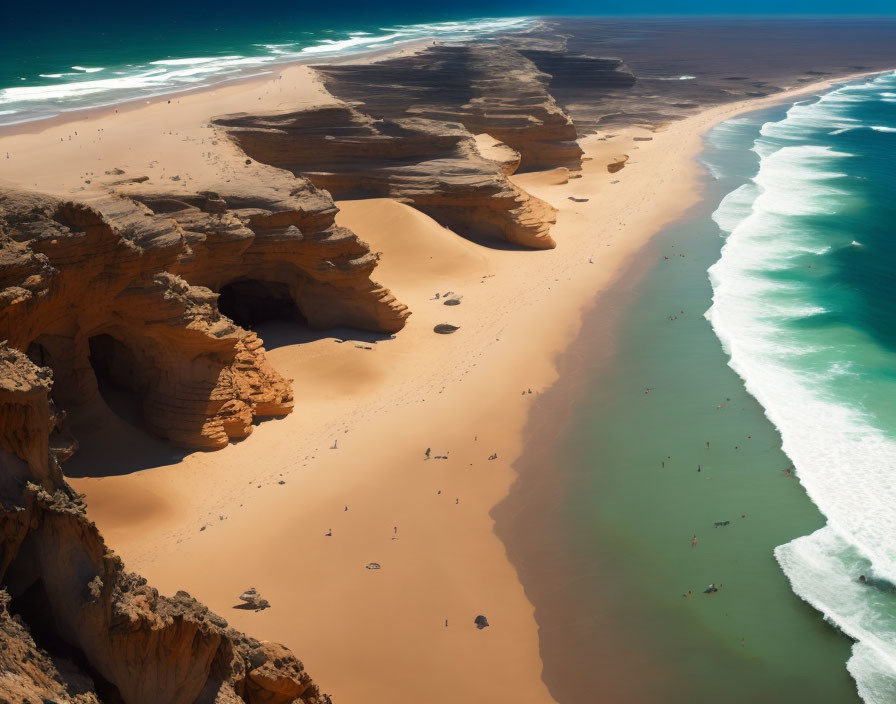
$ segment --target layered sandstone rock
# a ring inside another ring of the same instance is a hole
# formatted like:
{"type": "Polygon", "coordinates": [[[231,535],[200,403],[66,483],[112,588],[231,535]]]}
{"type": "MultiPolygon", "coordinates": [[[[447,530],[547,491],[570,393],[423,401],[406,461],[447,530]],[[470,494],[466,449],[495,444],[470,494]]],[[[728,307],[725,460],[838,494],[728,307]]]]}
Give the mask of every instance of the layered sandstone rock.
{"type": "Polygon", "coordinates": [[[377,118],[421,117],[460,123],[473,134],[488,133],[521,154],[521,170],[533,170],[563,166],[576,170],[581,167],[582,150],[578,145],[576,128],[569,116],[557,105],[547,88],[550,76],[537,68],[534,63],[509,46],[479,44],[453,46],[436,45],[416,53],[373,63],[347,64],[317,67],[327,88],[333,95],[359,106],[364,112],[377,118]]]}
{"type": "Polygon", "coordinates": [[[153,432],[188,448],[214,449],[251,433],[254,418],[289,414],[293,403],[292,387],[267,362],[261,340],[220,312],[218,291],[227,290],[238,312],[246,280],[281,291],[285,301],[310,325],[320,327],[342,324],[383,331],[399,330],[408,311],[369,278],[376,260],[353,234],[332,224],[336,210],[331,200],[307,183],[280,172],[283,189],[276,194],[227,193],[230,203],[215,192],[175,198],[154,194],[114,194],[85,203],[67,202],[32,193],[0,192],[0,338],[54,373],[53,401],[64,409],[91,402],[98,395],[98,379],[126,389],[139,399],[145,424],[153,432]]]}
{"type": "Polygon", "coordinates": [[[53,382],[49,368],[40,368],[20,352],[0,344],[0,488],[0,701],[149,704],[210,704],[214,703],[283,704],[299,701],[314,704],[327,702],[291,653],[280,645],[258,642],[228,627],[227,622],[182,591],[171,597],[162,596],[137,575],[125,572],[120,559],[107,549],[94,524],[87,520],[83,505],[59,475],[48,437],[57,422],[49,398],[53,382]]]}
{"type": "Polygon", "coordinates": [[[385,289],[371,280],[377,258],[354,233],[333,223],[337,210],[331,198],[303,178],[297,178],[282,170],[259,164],[245,165],[239,179],[206,182],[198,192],[163,193],[145,184],[122,187],[121,191],[150,210],[157,222],[174,222],[183,235],[184,248],[169,269],[193,284],[218,292],[237,281],[260,281],[274,299],[279,287],[302,321],[317,330],[342,325],[378,332],[398,332],[410,312],[385,289]]]}
{"type": "Polygon", "coordinates": [[[476,147],[479,153],[485,158],[499,164],[504,174],[510,176],[518,171],[521,161],[521,157],[519,153],[507,145],[486,133],[474,135],[476,147]]]}
{"type": "Polygon", "coordinates": [[[457,124],[419,118],[392,120],[371,118],[348,106],[336,105],[297,111],[258,115],[242,114],[217,118],[215,124],[226,129],[239,146],[252,158],[308,177],[315,185],[328,191],[337,199],[390,197],[410,204],[456,232],[475,237],[494,237],[532,248],[551,248],[556,245],[548,232],[556,217],[554,208],[524,192],[509,181],[507,149],[500,161],[482,157],[470,132],[457,124]]]}

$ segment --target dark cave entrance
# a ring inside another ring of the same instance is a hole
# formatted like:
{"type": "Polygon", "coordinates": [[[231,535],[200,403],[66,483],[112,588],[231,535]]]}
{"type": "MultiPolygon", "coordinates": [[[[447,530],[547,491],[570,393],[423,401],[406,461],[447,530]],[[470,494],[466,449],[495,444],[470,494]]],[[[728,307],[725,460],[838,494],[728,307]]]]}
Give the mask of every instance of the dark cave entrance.
{"type": "MultiPolygon", "coordinates": [[[[9,612],[20,619],[27,627],[37,647],[46,652],[62,676],[72,694],[86,693],[91,689],[83,679],[84,674],[90,679],[97,694],[105,704],[124,704],[117,687],[105,679],[89,662],[83,651],[64,640],[58,632],[50,601],[42,579],[38,579],[17,594],[5,584],[10,593],[9,612]]],[[[15,583],[15,576],[23,565],[28,563],[27,547],[28,543],[26,538],[26,547],[13,561],[7,571],[8,575],[12,575],[15,583]]]]}
{"type": "Polygon", "coordinates": [[[218,310],[243,328],[252,329],[259,324],[270,321],[280,321],[296,323],[304,326],[308,323],[297,305],[288,286],[284,283],[254,279],[240,279],[222,287],[219,293],[218,310]]]}
{"type": "Polygon", "coordinates": [[[36,341],[30,343],[27,349],[26,354],[31,361],[38,366],[48,366],[52,368],[51,357],[46,347],[42,344],[36,341]]]}
{"type": "Polygon", "coordinates": [[[107,334],[101,334],[89,338],[89,360],[95,374],[99,393],[110,409],[126,420],[138,426],[143,426],[142,404],[146,381],[140,364],[131,349],[115,337],[107,334]]]}
{"type": "MultiPolygon", "coordinates": [[[[166,368],[160,365],[155,356],[157,342],[147,337],[127,337],[116,328],[87,338],[87,358],[77,357],[81,390],[78,402],[68,407],[67,425],[78,442],[78,449],[63,465],[64,476],[72,478],[116,476],[180,461],[188,452],[176,446],[157,424],[160,417],[164,423],[166,417],[158,402],[166,400],[166,368]]],[[[134,521],[141,520],[139,516],[133,515],[134,521]]]]}
{"type": "Polygon", "coordinates": [[[20,594],[12,598],[9,605],[9,610],[12,614],[17,615],[26,623],[36,644],[52,655],[68,657],[74,649],[59,637],[54,626],[54,621],[48,598],[42,580],[38,579],[20,594]]]}

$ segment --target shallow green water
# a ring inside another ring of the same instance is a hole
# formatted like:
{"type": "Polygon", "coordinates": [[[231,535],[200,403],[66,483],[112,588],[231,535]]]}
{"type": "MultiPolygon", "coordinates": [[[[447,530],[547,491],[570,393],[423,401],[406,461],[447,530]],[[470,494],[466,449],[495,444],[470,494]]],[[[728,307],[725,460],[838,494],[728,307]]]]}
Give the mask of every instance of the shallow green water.
{"type": "MultiPolygon", "coordinates": [[[[602,701],[601,691],[612,693],[610,700],[674,702],[859,702],[855,686],[844,667],[852,643],[793,593],[773,554],[773,548],[825,525],[797,480],[783,471],[791,464],[780,448],[781,439],[733,370],[705,315],[712,293],[706,269],[718,259],[722,241],[710,215],[721,199],[756,168],[748,141],[742,155],[728,158],[725,178],[707,180],[705,201],[684,222],[661,233],[642,256],[656,261],[641,281],[611,306],[621,306],[622,319],[612,355],[590,379],[570,425],[552,442],[561,491],[548,519],[532,498],[515,515],[515,520],[545,523],[527,557],[511,551],[525,582],[534,564],[558,577],[556,583],[528,587],[541,628],[546,681],[561,702],[602,701]],[[552,640],[567,644],[562,655],[552,651],[552,640]],[[720,588],[716,594],[702,593],[711,582],[720,588]]],[[[750,117],[760,124],[775,112],[750,117]]],[[[720,158],[709,145],[706,156],[720,158]]]]}

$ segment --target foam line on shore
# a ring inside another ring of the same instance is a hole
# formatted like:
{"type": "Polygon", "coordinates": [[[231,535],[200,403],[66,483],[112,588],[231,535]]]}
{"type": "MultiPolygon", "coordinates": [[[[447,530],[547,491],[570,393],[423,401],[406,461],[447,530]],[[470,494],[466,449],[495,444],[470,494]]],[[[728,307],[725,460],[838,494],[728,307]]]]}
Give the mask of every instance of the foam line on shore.
{"type": "MultiPolygon", "coordinates": [[[[761,161],[754,180],[726,196],[713,217],[727,236],[720,260],[708,270],[714,291],[713,304],[707,315],[730,358],[730,364],[782,434],[783,446],[810,497],[828,520],[827,528],[779,547],[775,555],[797,593],[858,642],[848,666],[865,701],[883,704],[896,698],[896,620],[891,612],[896,580],[896,522],[892,510],[896,497],[891,471],[896,464],[896,441],[876,406],[868,403],[868,386],[887,365],[886,354],[867,333],[851,323],[847,313],[816,305],[818,281],[808,269],[830,267],[829,259],[845,247],[852,234],[834,219],[861,207],[858,197],[849,189],[850,162],[860,156],[824,143],[847,126],[864,127],[851,113],[861,103],[878,100],[876,89],[896,84],[896,74],[889,74],[829,92],[814,103],[793,105],[783,120],[764,124],[753,147],[761,161]],[[858,574],[870,575],[872,587],[857,581],[858,574]],[[824,324],[836,312],[843,321],[824,324]]],[[[878,391],[888,383],[885,376],[875,383],[878,391]]]]}
{"type": "Polygon", "coordinates": [[[0,126],[49,118],[65,111],[111,105],[139,98],[153,97],[209,85],[236,77],[245,78],[258,67],[295,63],[380,50],[387,47],[428,38],[444,41],[457,41],[498,32],[521,30],[531,26],[534,20],[525,18],[488,18],[385,27],[375,33],[347,32],[343,38],[317,37],[310,41],[273,44],[258,43],[250,45],[260,50],[256,55],[230,54],[219,56],[161,58],[141,64],[105,67],[71,66],[69,71],[40,74],[21,85],[0,88],[0,126]],[[115,77],[93,78],[95,73],[115,77]],[[3,116],[17,114],[13,121],[3,116]]]}

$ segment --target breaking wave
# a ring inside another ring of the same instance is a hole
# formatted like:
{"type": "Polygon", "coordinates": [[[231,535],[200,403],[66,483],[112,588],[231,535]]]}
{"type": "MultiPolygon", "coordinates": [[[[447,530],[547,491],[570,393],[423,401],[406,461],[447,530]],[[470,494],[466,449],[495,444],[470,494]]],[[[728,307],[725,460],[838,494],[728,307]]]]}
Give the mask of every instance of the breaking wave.
{"type": "Polygon", "coordinates": [[[478,19],[385,27],[376,32],[349,32],[297,42],[251,45],[257,52],[250,55],[233,54],[220,56],[165,58],[136,65],[92,67],[74,65],[69,70],[43,74],[17,85],[0,89],[0,125],[46,118],[71,110],[108,105],[202,87],[223,81],[262,75],[278,64],[380,49],[404,42],[428,38],[451,41],[492,33],[523,30],[534,24],[531,18],[508,18],[504,19],[478,19]],[[6,116],[16,115],[15,120],[6,116]]]}
{"type": "Polygon", "coordinates": [[[752,148],[759,157],[758,174],[724,199],[713,216],[726,238],[719,260],[708,270],[714,293],[707,316],[737,372],[781,433],[784,448],[809,496],[828,520],[825,528],[776,548],[775,555],[796,593],[856,642],[847,666],[863,699],[870,704],[890,704],[896,700],[896,411],[896,344],[880,321],[896,315],[891,273],[896,263],[896,247],[889,228],[896,211],[888,202],[896,177],[888,166],[896,157],[896,148],[880,121],[896,123],[896,109],[886,98],[896,86],[896,73],[836,89],[812,103],[793,105],[782,120],[764,123],[752,148]]]}

